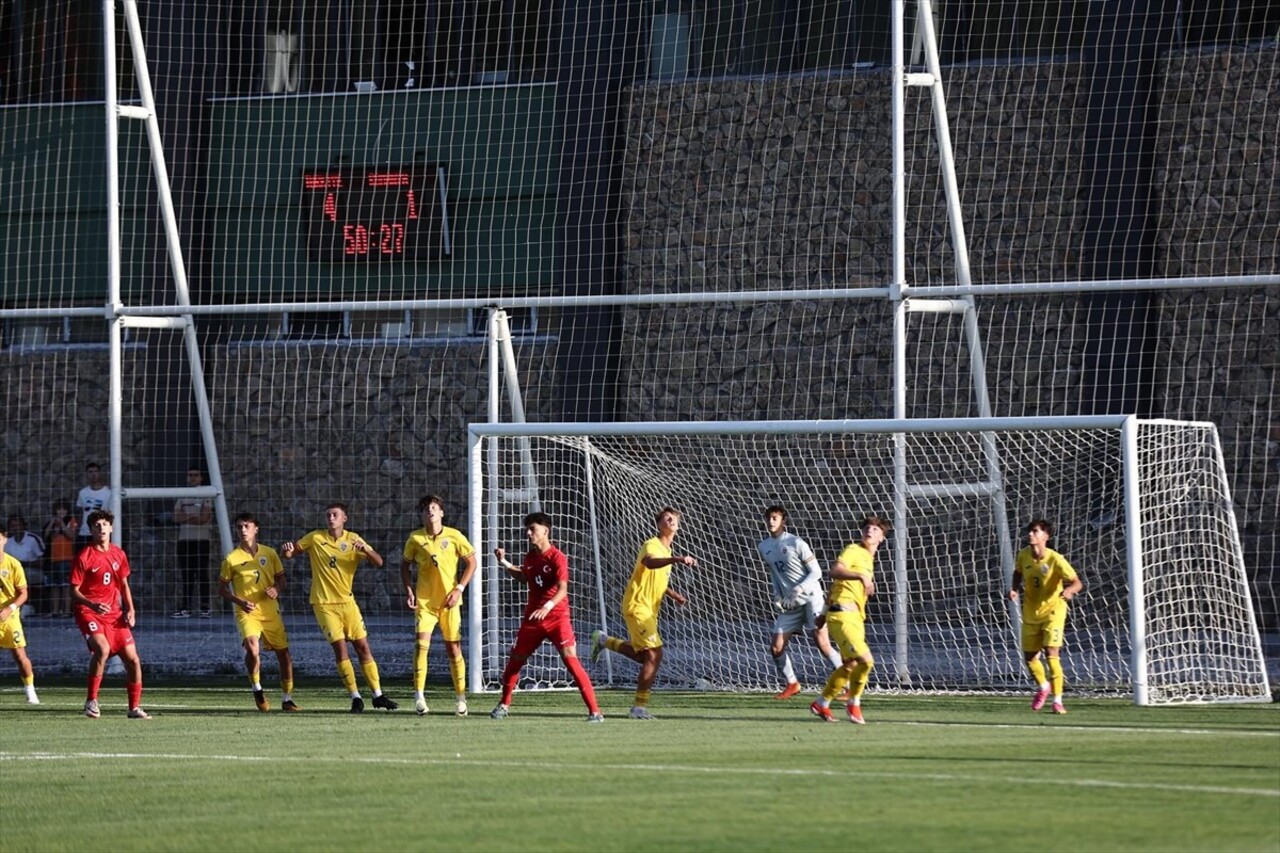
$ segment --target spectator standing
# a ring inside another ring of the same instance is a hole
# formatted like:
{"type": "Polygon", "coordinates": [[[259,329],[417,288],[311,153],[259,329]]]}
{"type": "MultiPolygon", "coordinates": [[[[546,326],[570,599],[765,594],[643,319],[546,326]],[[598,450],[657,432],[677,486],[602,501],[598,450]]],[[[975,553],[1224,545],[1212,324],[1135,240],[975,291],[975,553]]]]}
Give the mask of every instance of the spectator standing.
{"type": "Polygon", "coordinates": [[[88,484],[79,491],[75,507],[79,515],[80,523],[75,544],[75,549],[77,553],[93,540],[89,519],[90,514],[95,511],[108,508],[111,498],[110,488],[105,485],[99,463],[90,461],[85,467],[88,484]]]}
{"type": "Polygon", "coordinates": [[[53,502],[51,519],[44,525],[43,532],[48,557],[44,580],[48,598],[48,609],[45,615],[53,617],[64,616],[70,614],[69,593],[69,577],[72,562],[74,558],[77,524],[69,505],[64,499],[53,502]]]}
{"type": "MultiPolygon", "coordinates": [[[[177,561],[180,577],[181,593],[180,604],[170,618],[181,619],[189,618],[197,611],[201,618],[211,618],[209,568],[210,567],[212,515],[212,503],[208,498],[186,497],[175,502],[174,519],[178,524],[177,561]]],[[[199,467],[193,467],[187,470],[187,486],[194,487],[204,486],[204,473],[199,467]]]]}
{"type": "Polygon", "coordinates": [[[45,544],[40,536],[27,530],[25,518],[17,513],[7,518],[7,541],[3,548],[4,552],[20,562],[26,568],[28,581],[43,580],[43,571],[31,571],[37,566],[43,565],[45,550],[45,544]]]}

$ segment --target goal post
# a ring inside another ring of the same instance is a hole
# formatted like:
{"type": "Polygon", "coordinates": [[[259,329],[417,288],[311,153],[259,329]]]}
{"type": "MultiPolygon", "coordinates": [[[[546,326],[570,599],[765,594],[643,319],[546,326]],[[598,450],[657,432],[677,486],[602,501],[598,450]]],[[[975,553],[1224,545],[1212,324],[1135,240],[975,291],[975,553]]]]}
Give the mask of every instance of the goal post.
{"type": "MultiPolygon", "coordinates": [[[[1026,543],[1001,531],[1021,531],[1030,517],[1048,517],[1057,527],[1051,544],[1080,571],[1086,590],[1073,602],[1064,650],[1069,691],[1080,695],[1131,695],[1138,704],[1270,700],[1270,689],[1215,426],[1210,423],[1094,417],[611,423],[473,424],[469,427],[470,535],[484,562],[469,590],[472,688],[496,687],[526,594],[498,570],[491,550],[522,551],[531,477],[542,509],[554,519],[552,537],[570,558],[572,609],[582,655],[593,628],[620,629],[617,607],[640,544],[653,534],[653,515],[667,504],[686,514],[676,550],[696,556],[698,568],[676,567],[671,584],[690,598],[686,607],[664,607],[661,629],[667,649],[659,684],[669,688],[776,690],[776,672],[768,653],[772,616],[767,572],[757,553],[764,508],[778,502],[790,510],[790,529],[807,540],[825,567],[856,534],[863,513],[896,514],[907,522],[889,535],[900,547],[882,547],[876,556],[878,591],[868,609],[868,641],[878,661],[870,687],[878,691],[1008,693],[1028,689],[1018,638],[1017,611],[1007,602],[1009,555],[1026,543]],[[990,481],[992,458],[998,459],[1000,502],[972,484],[990,481]]],[[[554,651],[546,646],[525,666],[525,686],[565,686],[569,679],[554,651]]],[[[798,636],[790,645],[798,676],[812,686],[825,678],[828,666],[809,641],[798,636]]],[[[630,664],[607,669],[607,658],[590,669],[600,684],[629,684],[630,664]]]]}

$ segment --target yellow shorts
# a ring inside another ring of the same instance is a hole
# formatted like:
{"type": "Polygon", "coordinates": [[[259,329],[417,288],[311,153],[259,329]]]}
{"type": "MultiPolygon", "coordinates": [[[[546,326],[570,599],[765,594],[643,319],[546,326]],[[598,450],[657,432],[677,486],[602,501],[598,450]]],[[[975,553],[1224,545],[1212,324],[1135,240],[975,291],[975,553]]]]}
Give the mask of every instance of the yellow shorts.
{"type": "Polygon", "coordinates": [[[839,649],[842,660],[846,661],[855,658],[870,658],[870,649],[866,642],[864,617],[860,611],[828,613],[826,623],[832,644],[839,649]]]}
{"type": "Polygon", "coordinates": [[[313,610],[320,628],[329,643],[347,640],[360,640],[367,637],[367,633],[361,612],[355,602],[351,601],[343,604],[313,604],[313,610]]]}
{"type": "Polygon", "coordinates": [[[438,624],[442,639],[449,642],[459,642],[461,638],[461,629],[460,604],[442,611],[437,604],[425,603],[420,600],[415,612],[416,633],[425,634],[429,636],[438,624]]]}
{"type": "Polygon", "coordinates": [[[1046,648],[1060,648],[1063,643],[1066,618],[1065,609],[1060,617],[1054,617],[1046,622],[1031,622],[1023,621],[1021,629],[1021,638],[1022,648],[1025,653],[1034,653],[1046,648]]]}
{"type": "Polygon", "coordinates": [[[236,625],[242,640],[250,638],[261,638],[263,648],[270,650],[283,650],[288,648],[288,635],[278,611],[272,612],[264,612],[264,608],[260,607],[251,613],[246,613],[237,608],[235,615],[236,625]]]}
{"type": "Polygon", "coordinates": [[[649,611],[623,612],[623,618],[628,630],[630,644],[634,650],[639,651],[663,647],[663,642],[658,630],[658,618],[657,613],[649,611]]]}
{"type": "Polygon", "coordinates": [[[19,615],[15,613],[7,620],[0,623],[0,648],[13,649],[25,648],[27,644],[19,615]]]}

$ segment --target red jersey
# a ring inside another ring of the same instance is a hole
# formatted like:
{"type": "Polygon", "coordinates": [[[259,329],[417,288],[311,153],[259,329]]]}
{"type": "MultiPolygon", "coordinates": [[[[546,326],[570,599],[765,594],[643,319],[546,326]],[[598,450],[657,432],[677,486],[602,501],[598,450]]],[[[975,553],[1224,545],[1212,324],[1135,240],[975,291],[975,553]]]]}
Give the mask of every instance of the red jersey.
{"type": "MultiPolygon", "coordinates": [[[[525,556],[520,568],[529,589],[528,602],[523,615],[524,620],[528,621],[532,613],[540,608],[556,595],[560,581],[568,581],[568,564],[566,555],[553,545],[545,552],[533,550],[525,556]]],[[[547,616],[547,621],[563,618],[567,619],[569,615],[569,603],[567,595],[547,616]]]]}
{"type": "MultiPolygon", "coordinates": [[[[76,557],[71,570],[70,585],[78,588],[84,596],[94,603],[106,602],[111,608],[109,613],[100,615],[103,621],[109,621],[108,617],[121,614],[120,581],[130,575],[130,568],[127,557],[122,549],[111,543],[105,552],[91,544],[80,551],[76,557]]],[[[78,607],[85,608],[82,604],[77,603],[78,607]]]]}

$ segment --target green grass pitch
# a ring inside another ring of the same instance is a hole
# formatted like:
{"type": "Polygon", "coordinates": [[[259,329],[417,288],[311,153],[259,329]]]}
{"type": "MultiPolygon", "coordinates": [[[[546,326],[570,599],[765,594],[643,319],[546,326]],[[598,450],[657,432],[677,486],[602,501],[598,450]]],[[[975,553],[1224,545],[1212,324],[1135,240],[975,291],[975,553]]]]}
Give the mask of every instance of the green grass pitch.
{"type": "Polygon", "coordinates": [[[404,685],[389,686],[403,708],[354,716],[337,686],[298,685],[302,714],[258,713],[242,683],[148,684],[144,700],[152,721],[125,720],[123,687],[113,678],[102,690],[103,718],[84,718],[82,686],[43,686],[40,707],[26,706],[20,689],[0,690],[0,850],[23,851],[336,850],[582,850],[586,851],[765,850],[1167,851],[1280,850],[1280,705],[1142,708],[1117,700],[1070,700],[1067,717],[1031,713],[1024,698],[867,697],[867,726],[821,723],[807,713],[808,697],[779,702],[769,696],[658,692],[652,722],[626,719],[630,692],[601,692],[606,722],[590,726],[576,692],[518,693],[508,720],[488,719],[495,696],[472,696],[470,718],[454,718],[450,699],[436,691],[433,714],[415,717],[404,685]]]}

